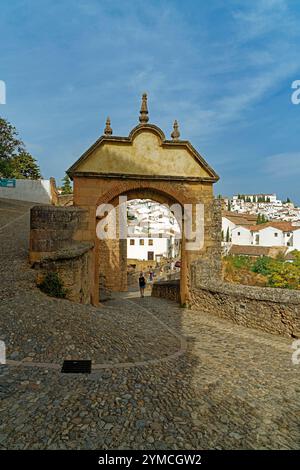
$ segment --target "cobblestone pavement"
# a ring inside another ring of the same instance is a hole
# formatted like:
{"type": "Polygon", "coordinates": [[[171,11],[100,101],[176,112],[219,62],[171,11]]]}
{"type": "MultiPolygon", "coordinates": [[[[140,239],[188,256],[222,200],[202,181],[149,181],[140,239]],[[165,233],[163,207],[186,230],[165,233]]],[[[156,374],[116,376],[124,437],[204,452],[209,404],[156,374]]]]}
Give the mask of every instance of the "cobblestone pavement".
{"type": "MultiPolygon", "coordinates": [[[[25,359],[29,366],[15,365],[0,366],[0,449],[95,449],[192,449],[196,448],[225,449],[299,449],[300,439],[299,417],[300,393],[300,366],[293,366],[291,360],[291,342],[287,339],[244,328],[205,314],[180,308],[174,303],[151,297],[138,298],[132,293],[117,296],[100,308],[76,305],[68,301],[48,298],[37,290],[34,284],[34,272],[26,265],[28,229],[28,215],[21,215],[29,206],[10,205],[6,203],[6,208],[20,210],[10,219],[0,215],[0,300],[0,339],[6,339],[9,360],[17,361],[25,359]],[[90,359],[104,367],[87,375],[61,374],[60,370],[52,369],[53,363],[59,366],[66,357],[90,359]],[[42,361],[44,368],[33,365],[42,361]]],[[[5,206],[0,200],[0,209],[5,206]]]]}

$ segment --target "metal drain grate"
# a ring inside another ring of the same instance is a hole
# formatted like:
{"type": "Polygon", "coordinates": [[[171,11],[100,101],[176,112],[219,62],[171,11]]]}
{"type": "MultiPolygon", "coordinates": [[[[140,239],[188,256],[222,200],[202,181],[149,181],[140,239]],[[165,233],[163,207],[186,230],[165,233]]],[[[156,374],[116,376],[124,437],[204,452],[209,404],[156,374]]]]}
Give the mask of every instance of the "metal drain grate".
{"type": "Polygon", "coordinates": [[[64,360],[61,372],[64,373],[91,373],[91,360],[64,360]]]}

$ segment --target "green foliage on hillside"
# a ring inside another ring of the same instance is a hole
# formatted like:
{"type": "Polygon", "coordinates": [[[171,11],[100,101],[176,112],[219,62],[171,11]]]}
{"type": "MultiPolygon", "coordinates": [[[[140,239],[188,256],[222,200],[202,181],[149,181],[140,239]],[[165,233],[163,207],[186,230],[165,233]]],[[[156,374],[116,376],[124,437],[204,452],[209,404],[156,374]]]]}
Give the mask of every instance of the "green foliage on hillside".
{"type": "Polygon", "coordinates": [[[267,222],[268,222],[268,218],[263,214],[258,214],[256,222],[258,224],[263,224],[267,222]]]}
{"type": "Polygon", "coordinates": [[[293,253],[294,261],[290,262],[286,261],[282,256],[278,256],[276,259],[264,256],[254,260],[245,256],[228,256],[224,258],[225,274],[225,279],[230,273],[230,275],[234,282],[239,282],[245,284],[258,285],[262,285],[264,280],[266,286],[278,288],[300,289],[300,252],[295,250],[293,253]]]}
{"type": "Polygon", "coordinates": [[[60,298],[65,298],[67,292],[59,276],[56,272],[48,272],[45,276],[43,280],[38,286],[44,293],[50,296],[60,298]]]}

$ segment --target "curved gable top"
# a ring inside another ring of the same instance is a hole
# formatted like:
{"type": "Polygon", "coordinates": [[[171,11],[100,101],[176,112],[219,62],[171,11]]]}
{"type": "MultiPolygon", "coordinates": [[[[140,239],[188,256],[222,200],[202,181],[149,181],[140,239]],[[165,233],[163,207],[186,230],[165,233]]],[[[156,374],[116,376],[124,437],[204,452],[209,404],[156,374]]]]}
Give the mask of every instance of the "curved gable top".
{"type": "Polygon", "coordinates": [[[70,177],[81,176],[122,177],[141,178],[177,179],[215,182],[220,178],[188,141],[176,140],[166,140],[163,131],[158,127],[152,124],[140,124],[131,131],[128,137],[106,136],[101,137],[66,171],[70,177]]]}

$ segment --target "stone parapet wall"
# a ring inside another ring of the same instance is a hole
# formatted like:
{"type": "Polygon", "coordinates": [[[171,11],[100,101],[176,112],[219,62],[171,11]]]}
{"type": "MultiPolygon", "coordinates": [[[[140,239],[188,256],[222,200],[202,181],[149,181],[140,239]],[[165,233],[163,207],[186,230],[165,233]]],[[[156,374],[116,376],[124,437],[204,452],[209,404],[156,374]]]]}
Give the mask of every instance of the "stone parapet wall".
{"type": "Polygon", "coordinates": [[[46,273],[51,272],[56,272],[61,280],[66,291],[66,298],[73,301],[85,304],[90,304],[90,293],[89,272],[93,245],[88,243],[82,244],[81,243],[68,249],[61,250],[35,264],[35,268],[37,271],[37,285],[43,280],[46,273]]]}
{"type": "Polygon", "coordinates": [[[84,209],[76,207],[66,207],[46,206],[42,205],[40,206],[35,206],[31,209],[30,228],[30,243],[29,252],[30,262],[33,263],[45,257],[49,254],[65,248],[69,248],[70,245],[77,244],[76,237],[80,239],[80,231],[84,230],[87,226],[87,222],[88,212],[84,209]]]}
{"type": "Polygon", "coordinates": [[[208,282],[192,290],[191,295],[191,308],[197,310],[208,313],[244,326],[265,331],[272,334],[276,334],[288,337],[300,338],[300,292],[286,289],[280,289],[249,286],[219,282],[208,282]]]}
{"type": "Polygon", "coordinates": [[[152,291],[151,295],[154,297],[159,297],[164,298],[178,302],[180,302],[180,284],[179,280],[174,280],[172,281],[162,281],[156,282],[153,284],[152,291]]]}
{"type": "Polygon", "coordinates": [[[75,301],[86,304],[91,302],[91,291],[93,271],[93,256],[94,242],[81,242],[81,233],[86,229],[88,213],[85,209],[74,207],[36,206],[31,209],[29,260],[31,264],[37,271],[37,284],[41,282],[47,272],[56,272],[63,283],[64,286],[67,291],[66,298],[75,301]]]}

